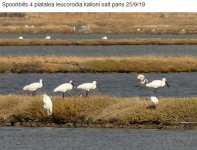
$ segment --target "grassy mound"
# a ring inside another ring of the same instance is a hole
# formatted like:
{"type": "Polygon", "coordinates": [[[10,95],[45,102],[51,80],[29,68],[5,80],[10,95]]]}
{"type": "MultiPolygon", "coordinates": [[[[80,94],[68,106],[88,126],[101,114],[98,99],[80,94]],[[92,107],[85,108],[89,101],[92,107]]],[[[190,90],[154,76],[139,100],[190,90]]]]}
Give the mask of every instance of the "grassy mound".
{"type": "Polygon", "coordinates": [[[176,38],[135,38],[131,39],[111,39],[107,40],[97,39],[92,39],[72,40],[54,39],[56,40],[37,39],[22,39],[24,40],[16,39],[0,39],[0,46],[22,46],[45,45],[80,45],[84,46],[95,45],[151,45],[188,45],[196,45],[197,43],[197,39],[193,38],[180,38],[182,39],[176,38]]]}
{"type": "Polygon", "coordinates": [[[181,56],[177,57],[173,56],[144,56],[122,57],[84,57],[50,56],[7,56],[5,57],[0,57],[0,72],[3,73],[9,72],[16,73],[37,72],[38,73],[46,72],[50,73],[63,72],[193,72],[197,71],[197,61],[196,57],[188,56],[181,56]]]}
{"type": "Polygon", "coordinates": [[[196,122],[197,120],[197,97],[189,98],[159,98],[159,106],[155,109],[151,109],[148,107],[150,104],[150,100],[144,99],[138,97],[124,98],[120,98],[108,96],[98,95],[91,95],[87,98],[81,97],[71,97],[63,100],[61,97],[52,97],[53,105],[53,112],[52,116],[47,116],[42,107],[42,97],[40,96],[32,97],[24,95],[0,95],[0,116],[1,124],[8,122],[13,125],[38,126],[47,126],[56,125],[65,127],[69,126],[74,127],[92,127],[90,126],[97,127],[145,127],[150,126],[155,127],[162,124],[162,126],[173,126],[174,124],[178,124],[185,121],[196,122]]]}

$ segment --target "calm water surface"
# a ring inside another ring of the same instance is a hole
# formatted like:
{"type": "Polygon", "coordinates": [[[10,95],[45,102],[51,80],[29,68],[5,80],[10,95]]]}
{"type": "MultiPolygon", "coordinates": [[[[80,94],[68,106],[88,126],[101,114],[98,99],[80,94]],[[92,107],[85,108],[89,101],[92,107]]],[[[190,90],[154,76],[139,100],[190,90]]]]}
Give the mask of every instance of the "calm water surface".
{"type": "Polygon", "coordinates": [[[74,46],[70,45],[72,46],[0,46],[0,56],[12,55],[13,56],[37,55],[43,55],[41,56],[50,55],[55,55],[74,56],[120,56],[151,55],[174,56],[180,56],[184,55],[197,56],[197,45],[118,45],[98,46],[74,46]]]}
{"type": "MultiPolygon", "coordinates": [[[[66,82],[73,81],[75,85],[78,85],[85,82],[91,82],[95,80],[100,84],[101,92],[105,94],[109,94],[113,96],[127,97],[130,96],[150,96],[154,94],[152,89],[145,87],[139,86],[137,79],[137,74],[133,73],[53,73],[49,74],[45,73],[41,74],[31,73],[25,74],[0,74],[0,92],[5,94],[14,93],[24,93],[22,87],[33,82],[37,82],[41,79],[43,79],[44,84],[43,88],[38,91],[41,92],[45,92],[50,95],[54,95],[53,90],[57,86],[66,82]]],[[[168,84],[169,82],[170,87],[165,87],[158,89],[157,96],[175,96],[179,97],[190,96],[197,96],[197,72],[191,73],[148,73],[144,75],[151,81],[156,79],[160,79],[164,77],[167,78],[168,84]]],[[[70,92],[73,95],[80,95],[85,91],[77,90],[76,89],[70,92]]],[[[99,93],[98,88],[91,93],[99,93]]],[[[68,96],[71,94],[67,93],[65,94],[68,96]]],[[[60,94],[59,92],[55,94],[60,94]]]]}
{"type": "Polygon", "coordinates": [[[181,130],[164,130],[142,129],[99,129],[79,128],[75,129],[55,128],[20,128],[12,127],[8,128],[4,127],[0,127],[0,148],[3,150],[65,150],[127,150],[188,150],[197,150],[197,131],[181,130]]]}

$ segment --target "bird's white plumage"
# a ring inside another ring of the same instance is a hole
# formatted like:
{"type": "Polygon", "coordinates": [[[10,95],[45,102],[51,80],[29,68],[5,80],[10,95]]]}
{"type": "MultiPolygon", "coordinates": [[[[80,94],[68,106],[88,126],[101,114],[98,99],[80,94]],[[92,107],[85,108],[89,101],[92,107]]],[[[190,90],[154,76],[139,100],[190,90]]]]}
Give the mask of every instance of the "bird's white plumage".
{"type": "Polygon", "coordinates": [[[24,40],[23,36],[19,36],[18,39],[22,40],[23,38],[24,40]]]}
{"type": "Polygon", "coordinates": [[[47,115],[52,115],[52,101],[50,97],[46,94],[44,94],[43,97],[43,107],[44,109],[47,113],[47,115]]]}
{"type": "Polygon", "coordinates": [[[158,104],[158,98],[155,96],[151,96],[150,98],[152,105],[153,106],[157,106],[158,104]]]}
{"type": "Polygon", "coordinates": [[[51,35],[50,37],[49,35],[44,38],[50,40],[51,39],[51,35]]]}
{"type": "Polygon", "coordinates": [[[73,89],[72,81],[68,82],[70,83],[65,83],[60,85],[54,89],[54,92],[65,92],[73,89]]]}
{"type": "Polygon", "coordinates": [[[145,78],[146,77],[142,74],[139,74],[137,77],[138,80],[144,80],[145,78]]]}
{"type": "Polygon", "coordinates": [[[140,84],[145,85],[143,84],[148,83],[148,81],[143,74],[139,74],[137,77],[138,81],[139,79],[140,84]]]}
{"type": "Polygon", "coordinates": [[[77,86],[77,89],[80,89],[88,91],[94,89],[96,89],[97,85],[96,87],[97,82],[95,81],[91,82],[93,83],[84,83],[80,85],[77,86]]]}
{"type": "Polygon", "coordinates": [[[31,91],[35,91],[40,88],[42,88],[43,85],[42,80],[41,78],[39,82],[32,83],[23,87],[23,90],[31,91]]]}
{"type": "Polygon", "coordinates": [[[166,84],[166,78],[162,78],[162,80],[153,80],[153,81],[146,84],[146,87],[156,88],[160,87],[164,87],[166,84]]]}
{"type": "Polygon", "coordinates": [[[107,40],[109,38],[107,36],[103,36],[101,39],[107,40]]]}

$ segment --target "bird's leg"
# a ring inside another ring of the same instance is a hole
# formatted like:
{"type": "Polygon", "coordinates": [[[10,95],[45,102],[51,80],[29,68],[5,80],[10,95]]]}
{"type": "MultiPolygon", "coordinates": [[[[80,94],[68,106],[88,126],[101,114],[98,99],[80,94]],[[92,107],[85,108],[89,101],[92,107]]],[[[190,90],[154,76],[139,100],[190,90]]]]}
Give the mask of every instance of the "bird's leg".
{"type": "Polygon", "coordinates": [[[88,97],[88,91],[86,91],[86,97],[88,97]]]}
{"type": "Polygon", "coordinates": [[[71,96],[72,98],[72,95],[69,90],[70,97],[71,96]]]}
{"type": "Polygon", "coordinates": [[[47,110],[47,114],[49,117],[50,114],[49,110],[47,110]]]}
{"type": "Polygon", "coordinates": [[[35,97],[35,91],[32,92],[32,97],[35,97]]]}
{"type": "Polygon", "coordinates": [[[65,96],[64,95],[64,91],[63,94],[63,100],[65,96]]]}
{"type": "Polygon", "coordinates": [[[155,87],[154,92],[154,93],[156,97],[157,90],[155,87]]]}

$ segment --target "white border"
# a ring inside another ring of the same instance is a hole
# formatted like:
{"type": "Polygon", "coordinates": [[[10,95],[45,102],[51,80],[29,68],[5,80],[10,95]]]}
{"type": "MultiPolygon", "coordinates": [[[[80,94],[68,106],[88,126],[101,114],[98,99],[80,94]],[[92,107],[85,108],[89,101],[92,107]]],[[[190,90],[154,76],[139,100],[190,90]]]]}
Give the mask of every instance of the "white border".
{"type": "Polygon", "coordinates": [[[0,12],[197,12],[197,0],[0,0],[0,12]],[[89,7],[88,5],[84,5],[84,3],[100,3],[100,6],[94,7],[89,7]],[[43,6],[44,3],[50,3],[55,5],[48,8],[45,4],[46,7],[43,6]],[[55,4],[58,3],[65,4],[63,7],[59,7],[55,4]],[[107,3],[110,5],[107,7],[103,7],[101,6],[105,4],[103,3],[107,3]],[[66,4],[70,4],[73,3],[71,7],[68,7],[66,4]],[[136,3],[139,5],[137,6],[131,5],[136,3]],[[83,5],[81,7],[76,3],[83,5]],[[7,7],[8,5],[10,6],[6,8],[6,4],[8,4],[7,7]],[[40,6],[37,5],[40,4],[40,6]],[[126,4],[132,4],[128,5],[126,4]],[[111,6],[113,5],[114,7],[111,6]]]}

